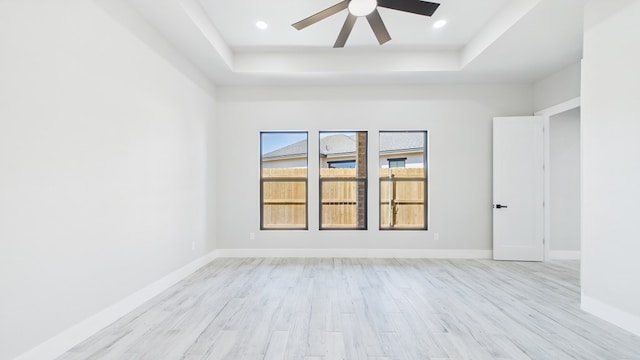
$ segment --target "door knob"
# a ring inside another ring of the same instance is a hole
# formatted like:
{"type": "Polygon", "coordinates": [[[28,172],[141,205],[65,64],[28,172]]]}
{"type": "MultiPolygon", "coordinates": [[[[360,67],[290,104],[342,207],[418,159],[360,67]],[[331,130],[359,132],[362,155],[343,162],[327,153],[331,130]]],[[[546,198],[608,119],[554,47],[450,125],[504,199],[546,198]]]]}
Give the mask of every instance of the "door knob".
{"type": "Polygon", "coordinates": [[[504,208],[508,208],[508,206],[499,204],[498,204],[494,206],[498,209],[504,208]]]}

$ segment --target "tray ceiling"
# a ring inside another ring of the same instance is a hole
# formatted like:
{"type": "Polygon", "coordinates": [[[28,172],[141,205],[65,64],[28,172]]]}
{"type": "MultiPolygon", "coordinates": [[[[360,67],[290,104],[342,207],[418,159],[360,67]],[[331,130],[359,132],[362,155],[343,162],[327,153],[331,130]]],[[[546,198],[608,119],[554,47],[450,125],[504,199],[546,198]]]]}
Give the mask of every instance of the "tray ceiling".
{"type": "Polygon", "coordinates": [[[139,12],[216,84],[355,84],[420,83],[531,82],[580,60],[582,55],[582,24],[584,0],[440,0],[441,5],[432,18],[383,8],[378,9],[393,39],[382,46],[378,44],[366,21],[358,21],[344,49],[333,49],[332,45],[347,15],[346,10],[300,31],[293,28],[291,24],[339,2],[339,0],[248,0],[238,1],[204,0],[132,0],[139,12]],[[438,30],[433,27],[434,21],[445,19],[448,25],[438,30]],[[264,31],[256,27],[256,21],[265,21],[269,26],[264,31]]]}

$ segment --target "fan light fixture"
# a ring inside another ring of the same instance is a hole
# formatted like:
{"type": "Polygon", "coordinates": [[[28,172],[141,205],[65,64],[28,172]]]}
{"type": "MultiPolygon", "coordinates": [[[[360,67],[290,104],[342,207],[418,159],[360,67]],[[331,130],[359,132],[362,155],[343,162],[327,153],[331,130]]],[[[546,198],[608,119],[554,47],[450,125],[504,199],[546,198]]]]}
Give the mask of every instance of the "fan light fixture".
{"type": "Polygon", "coordinates": [[[352,15],[360,17],[369,15],[376,9],[377,5],[377,0],[352,0],[349,2],[348,9],[352,15]]]}

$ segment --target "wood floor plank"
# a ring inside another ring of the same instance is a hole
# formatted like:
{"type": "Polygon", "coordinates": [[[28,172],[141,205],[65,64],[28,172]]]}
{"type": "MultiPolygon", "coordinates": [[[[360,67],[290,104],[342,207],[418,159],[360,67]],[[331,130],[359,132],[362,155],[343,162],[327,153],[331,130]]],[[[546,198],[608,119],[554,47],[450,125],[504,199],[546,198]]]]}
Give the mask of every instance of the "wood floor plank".
{"type": "Polygon", "coordinates": [[[640,338],[580,310],[579,261],[558,261],[542,263],[498,262],[485,260],[371,259],[327,258],[318,259],[274,258],[248,258],[244,259],[218,259],[61,356],[61,360],[92,359],[181,359],[269,360],[400,359],[414,360],[437,359],[505,359],[515,360],[538,359],[611,359],[640,360],[640,338]]]}
{"type": "Polygon", "coordinates": [[[289,336],[289,331],[274,331],[271,335],[269,342],[268,347],[263,359],[266,360],[281,360],[285,358],[286,351],[287,347],[287,343],[289,336]]]}

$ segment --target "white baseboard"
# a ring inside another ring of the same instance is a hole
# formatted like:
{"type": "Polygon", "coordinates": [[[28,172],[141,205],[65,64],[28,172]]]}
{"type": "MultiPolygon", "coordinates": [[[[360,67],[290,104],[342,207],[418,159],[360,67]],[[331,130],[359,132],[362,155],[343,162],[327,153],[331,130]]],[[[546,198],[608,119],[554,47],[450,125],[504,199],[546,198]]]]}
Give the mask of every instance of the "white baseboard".
{"type": "Polygon", "coordinates": [[[579,251],[569,251],[553,250],[548,253],[550,254],[549,255],[551,260],[580,260],[581,258],[581,252],[579,251]]]}
{"type": "Polygon", "coordinates": [[[636,335],[640,336],[640,317],[626,312],[595,299],[582,294],[581,301],[581,309],[587,312],[613,324],[636,335]]]}
{"type": "Polygon", "coordinates": [[[15,360],[43,360],[53,359],[63,354],[89,337],[108,326],[146,302],[214,260],[217,256],[217,250],[197,259],[129,296],[57,335],[14,359],[15,360]]]}
{"type": "Polygon", "coordinates": [[[331,257],[346,258],[423,258],[446,259],[488,259],[492,258],[492,250],[470,250],[414,249],[218,249],[218,257],[224,258],[253,257],[273,258],[276,257],[324,258],[331,257]]]}

